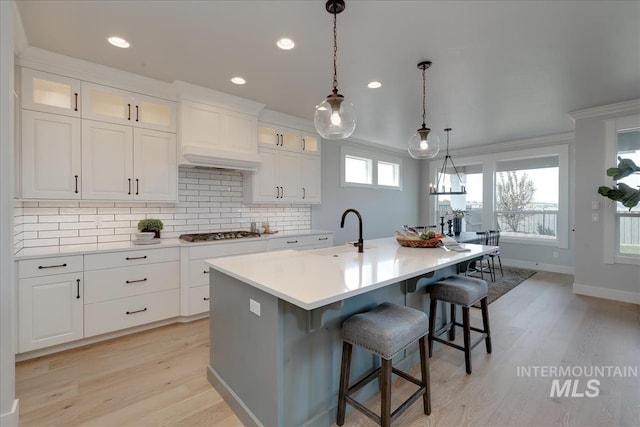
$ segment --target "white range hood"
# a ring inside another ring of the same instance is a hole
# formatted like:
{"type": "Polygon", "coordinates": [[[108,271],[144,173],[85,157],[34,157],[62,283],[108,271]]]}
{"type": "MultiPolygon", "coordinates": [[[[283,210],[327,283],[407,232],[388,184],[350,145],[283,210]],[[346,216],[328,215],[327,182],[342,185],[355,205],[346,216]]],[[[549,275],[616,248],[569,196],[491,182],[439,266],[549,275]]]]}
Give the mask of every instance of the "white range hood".
{"type": "Polygon", "coordinates": [[[258,113],[264,108],[263,104],[183,82],[176,81],[174,84],[178,91],[179,104],[178,131],[179,151],[178,164],[188,166],[197,166],[254,171],[259,167],[257,120],[258,113]]]}

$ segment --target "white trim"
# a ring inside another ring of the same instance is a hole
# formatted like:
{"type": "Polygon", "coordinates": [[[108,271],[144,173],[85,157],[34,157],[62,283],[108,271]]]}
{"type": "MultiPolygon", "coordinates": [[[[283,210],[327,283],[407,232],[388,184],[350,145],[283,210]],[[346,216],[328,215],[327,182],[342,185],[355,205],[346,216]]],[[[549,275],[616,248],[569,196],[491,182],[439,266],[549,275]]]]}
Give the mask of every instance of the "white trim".
{"type": "Polygon", "coordinates": [[[0,415],[0,426],[5,427],[18,427],[19,423],[19,399],[15,399],[13,403],[11,411],[0,415]]]}
{"type": "Polygon", "coordinates": [[[640,109],[640,99],[634,99],[628,101],[596,107],[569,112],[569,116],[574,120],[600,116],[617,113],[620,113],[636,109],[640,109]]]}
{"type": "Polygon", "coordinates": [[[173,84],[176,90],[178,98],[214,106],[225,109],[257,116],[260,111],[264,108],[265,104],[260,103],[247,99],[228,94],[182,81],[174,81],[173,84]]]}
{"type": "Polygon", "coordinates": [[[268,109],[263,109],[258,116],[258,121],[268,123],[273,125],[289,127],[313,134],[317,134],[313,121],[268,109]]]}
{"type": "Polygon", "coordinates": [[[531,269],[534,270],[565,274],[574,275],[574,268],[570,266],[551,264],[540,263],[536,262],[518,260],[501,258],[502,264],[506,266],[531,269]]]}
{"type": "Polygon", "coordinates": [[[640,304],[640,293],[613,289],[601,287],[579,284],[574,282],[573,287],[573,293],[579,295],[583,295],[600,298],[623,302],[635,304],[640,304]]]}

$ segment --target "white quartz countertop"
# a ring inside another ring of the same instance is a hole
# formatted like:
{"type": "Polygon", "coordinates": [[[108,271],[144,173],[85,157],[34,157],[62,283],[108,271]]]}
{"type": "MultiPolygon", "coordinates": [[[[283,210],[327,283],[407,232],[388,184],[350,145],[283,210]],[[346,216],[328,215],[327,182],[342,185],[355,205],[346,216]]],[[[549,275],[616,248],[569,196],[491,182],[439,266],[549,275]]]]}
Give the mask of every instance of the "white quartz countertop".
{"type": "Polygon", "coordinates": [[[496,247],[471,244],[462,244],[470,252],[459,252],[447,251],[441,248],[413,248],[401,247],[393,237],[365,241],[364,253],[358,253],[357,248],[350,246],[338,246],[322,249],[303,251],[285,250],[281,251],[224,257],[205,260],[212,268],[304,309],[311,310],[395,283],[478,257],[492,251],[496,247]]]}
{"type": "Polygon", "coordinates": [[[189,247],[207,245],[218,245],[265,240],[287,237],[327,234],[333,234],[333,231],[321,230],[314,230],[288,231],[281,231],[276,233],[253,238],[245,238],[207,241],[203,242],[186,242],[176,238],[162,238],[158,244],[144,245],[135,244],[131,241],[85,244],[58,246],[54,246],[23,248],[14,255],[14,260],[49,257],[64,255],[79,255],[95,253],[145,249],[150,249],[172,247],[189,247]]]}

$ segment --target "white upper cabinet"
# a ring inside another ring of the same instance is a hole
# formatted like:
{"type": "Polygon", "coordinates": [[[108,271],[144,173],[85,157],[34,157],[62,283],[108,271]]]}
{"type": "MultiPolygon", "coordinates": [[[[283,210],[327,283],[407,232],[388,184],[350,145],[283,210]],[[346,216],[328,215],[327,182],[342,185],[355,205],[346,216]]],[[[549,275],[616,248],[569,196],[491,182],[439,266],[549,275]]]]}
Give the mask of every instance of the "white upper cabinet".
{"type": "Polygon", "coordinates": [[[86,120],[82,122],[82,163],[83,177],[82,196],[86,199],[164,201],[177,201],[177,174],[175,134],[144,129],[135,129],[129,126],[86,120]]]}
{"type": "Polygon", "coordinates": [[[302,201],[306,203],[321,203],[321,166],[320,157],[318,156],[303,154],[301,157],[301,178],[300,176],[301,195],[302,201]]]}
{"type": "Polygon", "coordinates": [[[75,117],[80,117],[81,113],[80,102],[81,83],[79,80],[27,68],[22,68],[21,77],[21,94],[22,108],[25,109],[58,114],[75,117]]]}
{"type": "Polygon", "coordinates": [[[172,132],[176,131],[176,103],[171,101],[161,99],[87,82],[82,82],[82,118],[109,122],[119,124],[125,124],[137,127],[172,132]]]}
{"type": "Polygon", "coordinates": [[[274,147],[290,151],[303,152],[307,152],[313,154],[319,154],[320,145],[318,136],[300,130],[272,124],[264,122],[260,122],[258,129],[258,142],[261,147],[274,147]]]}
{"type": "Polygon", "coordinates": [[[316,135],[312,135],[308,133],[302,132],[301,134],[302,150],[303,152],[313,154],[319,154],[320,148],[319,137],[316,135]]]}
{"type": "Polygon", "coordinates": [[[21,176],[22,197],[28,199],[38,198],[49,199],[80,199],[81,193],[81,127],[79,118],[28,110],[22,110],[22,135],[20,172],[21,176]]]}

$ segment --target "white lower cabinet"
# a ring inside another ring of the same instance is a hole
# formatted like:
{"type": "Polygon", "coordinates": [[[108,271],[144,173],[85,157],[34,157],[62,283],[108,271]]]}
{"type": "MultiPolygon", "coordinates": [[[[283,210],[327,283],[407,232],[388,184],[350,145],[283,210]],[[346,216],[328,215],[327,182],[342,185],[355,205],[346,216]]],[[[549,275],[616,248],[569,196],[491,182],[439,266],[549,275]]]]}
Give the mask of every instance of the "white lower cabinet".
{"type": "Polygon", "coordinates": [[[27,260],[18,262],[18,352],[25,352],[80,339],[84,337],[83,316],[84,295],[82,265],[82,256],[71,256],[38,260],[27,260]],[[72,272],[68,270],[77,270],[72,272]]]}
{"type": "Polygon", "coordinates": [[[189,288],[189,310],[191,314],[196,314],[210,311],[209,310],[209,302],[210,298],[209,291],[209,284],[196,287],[189,288]]]}
{"type": "Polygon", "coordinates": [[[307,235],[287,237],[277,238],[273,238],[268,241],[267,248],[268,251],[282,250],[287,249],[299,250],[318,249],[333,246],[333,234],[320,234],[318,235],[307,235]]]}
{"type": "Polygon", "coordinates": [[[85,286],[86,290],[84,312],[85,326],[85,337],[97,335],[178,316],[180,307],[179,299],[180,277],[179,248],[160,248],[85,255],[85,286]]]}

